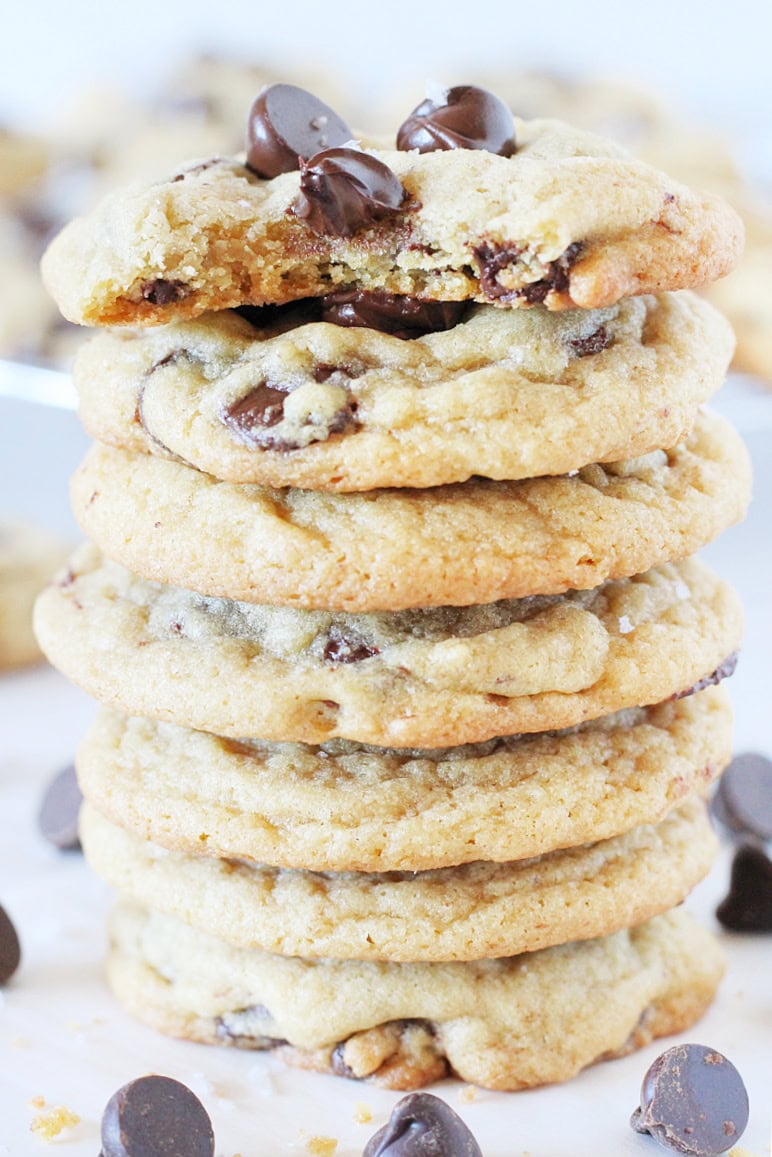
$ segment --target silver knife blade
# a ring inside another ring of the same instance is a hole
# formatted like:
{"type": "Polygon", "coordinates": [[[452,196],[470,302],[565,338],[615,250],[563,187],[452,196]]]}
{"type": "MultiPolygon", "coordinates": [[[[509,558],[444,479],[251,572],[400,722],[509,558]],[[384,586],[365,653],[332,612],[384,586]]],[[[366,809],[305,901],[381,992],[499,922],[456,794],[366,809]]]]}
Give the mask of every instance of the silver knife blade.
{"type": "Polygon", "coordinates": [[[72,410],[77,410],[77,395],[68,372],[17,361],[0,359],[0,397],[10,397],[21,400],[72,410]]]}

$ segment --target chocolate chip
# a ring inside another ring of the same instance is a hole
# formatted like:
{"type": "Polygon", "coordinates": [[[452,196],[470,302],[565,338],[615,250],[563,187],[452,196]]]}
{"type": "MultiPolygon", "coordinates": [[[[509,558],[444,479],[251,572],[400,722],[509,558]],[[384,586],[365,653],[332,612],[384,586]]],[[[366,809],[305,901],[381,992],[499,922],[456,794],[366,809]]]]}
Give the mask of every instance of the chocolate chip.
{"type": "Polygon", "coordinates": [[[545,277],[516,291],[515,296],[524,298],[529,304],[541,304],[551,292],[567,292],[569,285],[569,271],[577,259],[582,249],[582,244],[577,241],[568,246],[560,257],[549,263],[548,271],[545,277]]]}
{"type": "Polygon", "coordinates": [[[44,792],[38,814],[38,825],[43,837],[60,850],[80,850],[80,842],[78,832],[78,816],[83,797],[78,784],[74,765],[70,765],[55,775],[44,792]]]}
{"type": "Polygon", "coordinates": [[[482,1157],[481,1151],[473,1135],[464,1122],[445,1101],[429,1093],[414,1093],[405,1097],[397,1103],[386,1125],[369,1140],[363,1152],[363,1157],[482,1157]]]}
{"type": "Polygon", "coordinates": [[[316,233],[350,237],[359,229],[400,211],[407,194],[395,174],[381,161],[369,153],[353,148],[331,148],[315,154],[307,163],[301,163],[300,191],[290,210],[316,233]]]}
{"type": "Polygon", "coordinates": [[[164,1076],[150,1075],[127,1083],[111,1097],[104,1111],[101,1129],[102,1157],[214,1157],[214,1136],[211,1121],[204,1107],[192,1091],[180,1082],[164,1076]]]}
{"type": "Polygon", "coordinates": [[[736,668],[738,659],[738,653],[734,652],[727,657],[712,673],[704,677],[688,688],[670,696],[668,701],[675,701],[692,695],[712,685],[716,685],[733,674],[736,668]]]}
{"type": "Polygon", "coordinates": [[[493,300],[507,295],[511,293],[499,284],[497,278],[499,272],[515,263],[523,251],[516,247],[504,247],[493,244],[484,244],[473,249],[473,256],[480,272],[480,283],[485,296],[493,300]]]}
{"type": "Polygon", "coordinates": [[[344,631],[334,624],[330,629],[323,653],[324,661],[334,663],[349,663],[358,662],[379,654],[380,650],[366,642],[351,631],[344,631]]]}
{"type": "Polygon", "coordinates": [[[335,1046],[330,1057],[330,1064],[332,1071],[335,1075],[349,1079],[357,1079],[353,1069],[344,1061],[344,1052],[345,1044],[342,1042],[335,1046]]]}
{"type": "Polygon", "coordinates": [[[418,105],[401,126],[397,134],[397,149],[404,151],[415,149],[422,153],[438,150],[463,149],[483,150],[506,157],[512,156],[516,150],[515,127],[511,111],[503,101],[488,90],[470,85],[451,87],[437,99],[428,98],[418,105]]]}
{"type": "Polygon", "coordinates": [[[772,840],[772,761],[757,753],[745,753],[735,757],[720,779],[713,801],[713,812],[731,831],[756,837],[762,840],[772,840]]]}
{"type": "MultiPolygon", "coordinates": [[[[243,398],[220,409],[220,420],[247,446],[284,451],[296,450],[307,444],[307,440],[297,441],[272,430],[284,419],[284,405],[290,390],[282,385],[262,382],[243,398]]],[[[334,434],[341,433],[355,424],[353,402],[347,401],[330,416],[316,422],[312,413],[299,428],[313,431],[311,441],[322,441],[334,434]]]]}
{"type": "Polygon", "coordinates": [[[772,932],[772,862],[761,848],[749,843],[742,845],[736,850],[732,864],[729,891],[726,897],[717,908],[716,915],[720,923],[729,930],[743,933],[754,932],[767,933],[772,932]]]}
{"type": "Polygon", "coordinates": [[[409,296],[397,295],[382,291],[346,290],[326,295],[321,300],[321,320],[341,326],[370,328],[406,339],[418,337],[427,333],[449,330],[461,320],[468,307],[467,302],[437,302],[409,296]]]}
{"type": "Polygon", "coordinates": [[[299,170],[301,159],[305,161],[320,151],[333,146],[343,145],[354,136],[347,124],[326,104],[302,88],[289,84],[272,84],[263,88],[251,106],[247,127],[247,167],[262,178],[270,179],[282,173],[299,170]]]}
{"type": "Polygon", "coordinates": [[[158,278],[143,282],[141,288],[143,299],[151,303],[164,306],[182,299],[187,295],[189,288],[184,282],[158,278]]]}
{"type": "Polygon", "coordinates": [[[21,951],[19,939],[15,928],[4,908],[0,905],[0,985],[5,984],[14,974],[19,966],[21,958],[21,951]]]}
{"type": "Polygon", "coordinates": [[[575,356],[582,357],[593,355],[609,347],[612,339],[605,327],[602,325],[586,337],[573,339],[568,343],[575,356]]]}
{"type": "Polygon", "coordinates": [[[746,1089],[737,1070],[723,1055],[702,1045],[689,1043],[675,1046],[659,1056],[646,1073],[641,1092],[641,1106],[633,1113],[630,1124],[638,1132],[650,1134],[666,1148],[696,1157],[710,1157],[724,1152],[735,1144],[747,1126],[749,1107],[746,1089]]]}

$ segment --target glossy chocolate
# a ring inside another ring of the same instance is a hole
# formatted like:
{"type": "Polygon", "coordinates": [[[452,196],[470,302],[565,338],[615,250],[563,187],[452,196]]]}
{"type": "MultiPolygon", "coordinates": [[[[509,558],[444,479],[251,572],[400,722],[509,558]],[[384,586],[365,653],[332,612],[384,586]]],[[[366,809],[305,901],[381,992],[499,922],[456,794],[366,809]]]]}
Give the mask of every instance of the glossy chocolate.
{"type": "Polygon", "coordinates": [[[403,123],[397,133],[397,148],[402,151],[417,150],[422,153],[438,150],[462,149],[483,150],[506,157],[512,156],[516,150],[515,124],[511,111],[503,101],[487,90],[476,86],[463,85],[451,88],[436,99],[428,98],[418,105],[403,123]]]}
{"type": "Polygon", "coordinates": [[[363,1157],[482,1157],[481,1151],[473,1135],[464,1122],[445,1101],[431,1094],[418,1092],[407,1096],[397,1103],[386,1125],[371,1138],[363,1152],[363,1157]]]}
{"type": "Polygon", "coordinates": [[[347,290],[330,294],[321,299],[321,320],[341,326],[370,328],[402,338],[413,338],[429,333],[450,329],[461,320],[468,307],[467,302],[436,302],[408,296],[401,296],[382,291],[347,290]]]}
{"type": "Polygon", "coordinates": [[[204,1107],[192,1091],[180,1082],[164,1076],[149,1075],[130,1082],[118,1090],[110,1099],[104,1111],[101,1129],[102,1157],[214,1157],[214,1136],[211,1121],[204,1107]]]}
{"type": "Polygon", "coordinates": [[[640,1107],[633,1114],[630,1124],[638,1132],[651,1134],[663,1146],[673,1151],[698,1157],[715,1157],[734,1146],[747,1125],[749,1109],[747,1093],[741,1077],[729,1060],[717,1051],[698,1044],[676,1045],[659,1056],[647,1071],[642,1086],[640,1107]]]}
{"type": "Polygon", "coordinates": [[[248,117],[246,142],[247,166],[261,178],[271,179],[281,173],[299,170],[301,158],[304,162],[321,150],[352,140],[352,132],[346,123],[330,107],[306,90],[291,84],[272,84],[263,88],[253,103],[248,117]]]}
{"type": "Polygon", "coordinates": [[[347,237],[361,229],[399,212],[406,197],[405,189],[388,166],[371,154],[355,148],[331,148],[318,153],[301,166],[300,191],[290,211],[318,234],[347,237]]]}

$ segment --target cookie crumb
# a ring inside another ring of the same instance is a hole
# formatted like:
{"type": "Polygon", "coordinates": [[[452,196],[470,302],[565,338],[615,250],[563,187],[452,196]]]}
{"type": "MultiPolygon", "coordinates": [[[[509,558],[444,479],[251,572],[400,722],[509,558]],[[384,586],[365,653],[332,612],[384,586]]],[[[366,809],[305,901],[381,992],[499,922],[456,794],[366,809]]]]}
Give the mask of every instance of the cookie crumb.
{"type": "Polygon", "coordinates": [[[475,1101],[478,1091],[477,1087],[473,1085],[463,1085],[458,1093],[458,1100],[462,1103],[469,1104],[475,1101]]]}
{"type": "Polygon", "coordinates": [[[306,1151],[314,1157],[333,1157],[338,1147],[338,1142],[335,1138],[320,1136],[313,1136],[306,1142],[306,1151]]]}
{"type": "Polygon", "coordinates": [[[370,1107],[367,1103],[359,1101],[355,1103],[354,1116],[355,1122],[362,1124],[369,1123],[372,1119],[372,1112],[370,1107]]]}
{"type": "Polygon", "coordinates": [[[36,1095],[30,1099],[28,1103],[30,1107],[34,1108],[41,1109],[45,1106],[45,1098],[41,1095],[36,1095]]]}
{"type": "MultiPolygon", "coordinates": [[[[30,1125],[30,1131],[46,1142],[52,1141],[64,1131],[77,1125],[81,1119],[79,1115],[64,1106],[57,1106],[48,1109],[36,1115],[30,1125]]],[[[36,1107],[40,1107],[37,1102],[45,1103],[43,1098],[37,1097],[33,1099],[36,1107]]]]}
{"type": "Polygon", "coordinates": [[[32,1041],[27,1037],[20,1035],[11,1039],[10,1044],[12,1048],[19,1049],[31,1047],[32,1041]]]}

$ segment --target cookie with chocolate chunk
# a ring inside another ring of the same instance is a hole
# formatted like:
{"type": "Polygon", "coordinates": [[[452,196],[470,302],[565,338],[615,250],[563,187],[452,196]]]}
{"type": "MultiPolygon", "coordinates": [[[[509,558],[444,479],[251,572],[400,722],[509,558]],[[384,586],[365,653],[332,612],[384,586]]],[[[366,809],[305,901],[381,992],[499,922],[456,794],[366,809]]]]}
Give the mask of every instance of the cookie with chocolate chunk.
{"type": "Polygon", "coordinates": [[[40,660],[41,654],[32,629],[33,604],[37,596],[65,560],[69,548],[63,541],[44,529],[27,524],[2,522],[0,526],[0,670],[22,666],[40,660]]]}
{"type": "Polygon", "coordinates": [[[104,816],[162,847],[194,854],[326,872],[422,871],[481,859],[499,862],[519,860],[618,835],[638,825],[658,822],[688,795],[703,794],[730,759],[732,714],[724,687],[710,687],[698,693],[648,708],[630,708],[565,731],[497,738],[481,743],[437,749],[386,749],[335,739],[317,746],[252,739],[233,740],[145,718],[133,718],[101,709],[77,752],[78,779],[87,797],[104,816]]]}
{"type": "Polygon", "coordinates": [[[518,956],[475,962],[423,963],[317,960],[275,956],[252,949],[235,949],[170,917],[123,904],[113,914],[108,975],[116,995],[134,1015],[169,1035],[250,1049],[274,1049],[288,1063],[399,1089],[416,1088],[452,1074],[481,1087],[510,1090],[563,1081],[597,1060],[624,1055],[658,1037],[685,1029],[701,1016],[713,997],[723,971],[723,956],[714,938],[681,909],[654,918],[629,931],[518,956]]]}
{"type": "Polygon", "coordinates": [[[427,487],[465,480],[474,475],[504,480],[562,474],[596,462],[613,462],[679,443],[691,430],[699,406],[721,385],[734,345],[728,323],[698,296],[688,292],[629,298],[601,311],[497,310],[491,306],[462,306],[460,315],[408,299],[374,294],[335,294],[280,309],[251,310],[248,317],[229,311],[141,331],[107,330],[82,347],[74,371],[82,421],[97,440],[130,450],[176,457],[221,480],[346,491],[389,486],[427,487]]]}
{"type": "Polygon", "coordinates": [[[98,446],[92,449],[74,476],[71,493],[74,511],[85,534],[109,556],[151,580],[183,586],[207,595],[298,607],[364,611],[478,603],[594,587],[609,578],[625,577],[692,553],[743,516],[750,496],[750,466],[742,440],[722,418],[704,413],[684,445],[629,461],[587,466],[570,475],[500,483],[479,479],[439,488],[386,490],[343,495],[222,482],[170,459],[98,446]]]}
{"type": "Polygon", "coordinates": [[[71,558],[67,571],[37,600],[37,635],[51,662],[101,701],[124,711],[238,738],[248,736],[315,743],[338,737],[385,746],[448,746],[509,734],[561,728],[631,706],[652,704],[728,674],[727,657],[738,648],[742,624],[735,594],[703,565],[691,559],[586,591],[471,606],[353,615],[216,599],[140,579],[87,544],[71,558]]]}
{"type": "Polygon", "coordinates": [[[136,185],[106,198],[92,213],[69,224],[50,246],[43,263],[45,282],[67,319],[85,324],[156,324],[239,306],[275,304],[351,289],[384,291],[434,301],[480,301],[508,308],[544,303],[550,309],[605,307],[629,295],[699,285],[725,274],[735,262],[742,244],[742,226],[735,212],[715,195],[696,193],[636,159],[616,145],[553,120],[514,121],[515,152],[510,156],[468,146],[424,152],[376,147],[327,148],[302,163],[302,170],[261,178],[246,163],[247,157],[215,158],[175,172],[168,180],[136,185]]]}
{"type": "Polygon", "coordinates": [[[703,799],[690,798],[657,825],[643,825],[617,837],[520,861],[497,864],[483,861],[432,870],[385,873],[296,871],[166,850],[143,840],[105,819],[89,804],[81,812],[80,831],[86,858],[95,872],[135,903],[172,915],[228,944],[291,956],[363,960],[416,961],[478,960],[533,951],[557,944],[588,939],[631,927],[680,903],[709,870],[718,847],[703,799]]]}

